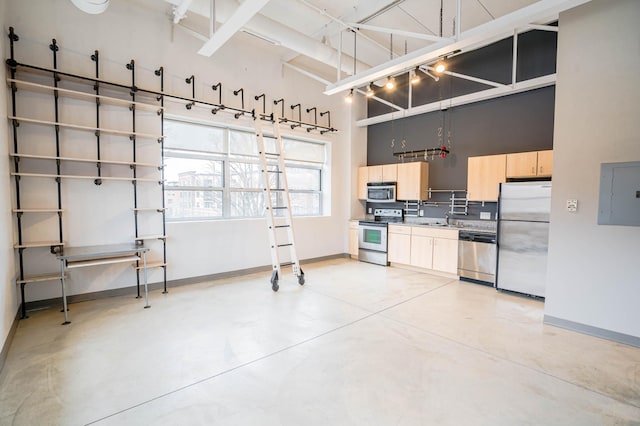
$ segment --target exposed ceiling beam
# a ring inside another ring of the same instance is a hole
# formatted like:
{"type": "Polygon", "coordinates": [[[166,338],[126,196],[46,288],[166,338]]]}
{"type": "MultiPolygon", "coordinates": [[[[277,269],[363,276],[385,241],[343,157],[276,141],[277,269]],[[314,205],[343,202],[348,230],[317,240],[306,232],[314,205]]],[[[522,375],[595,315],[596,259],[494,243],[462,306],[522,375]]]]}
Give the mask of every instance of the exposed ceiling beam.
{"type": "Polygon", "coordinates": [[[389,34],[399,35],[408,37],[413,38],[426,40],[435,42],[445,40],[449,41],[453,41],[453,39],[445,38],[429,34],[419,33],[395,29],[386,28],[377,26],[363,24],[353,23],[347,23],[348,26],[351,27],[389,34]]]}
{"type": "Polygon", "coordinates": [[[270,1],[268,0],[245,0],[232,15],[214,34],[212,38],[204,44],[197,53],[204,56],[211,56],[221,47],[249,21],[254,16],[270,1]]]}
{"type": "Polygon", "coordinates": [[[356,122],[357,127],[362,127],[426,113],[450,108],[505,96],[545,87],[551,86],[556,83],[556,74],[544,76],[516,83],[514,86],[497,87],[449,99],[438,101],[412,108],[360,120],[356,122]]]}
{"type": "Polygon", "coordinates": [[[547,25],[531,24],[527,26],[531,29],[540,30],[546,31],[557,32],[558,32],[558,28],[557,26],[547,25]]]}
{"type": "MultiPolygon", "coordinates": [[[[471,76],[463,74],[450,71],[445,71],[441,73],[450,76],[471,81],[490,86],[495,87],[510,87],[510,86],[500,83],[493,81],[471,76]]],[[[425,69],[437,73],[433,67],[429,66],[421,66],[420,69],[424,71],[425,69]]]]}
{"type": "Polygon", "coordinates": [[[431,45],[374,67],[366,71],[359,73],[327,86],[324,94],[331,95],[349,90],[354,87],[362,86],[371,81],[375,81],[433,61],[456,50],[469,51],[483,47],[501,39],[512,35],[516,29],[546,18],[590,1],[591,0],[541,0],[536,3],[494,20],[461,33],[459,40],[454,42],[446,41],[437,42],[431,45]]]}
{"type": "Polygon", "coordinates": [[[174,7],[173,12],[173,22],[174,24],[178,24],[186,15],[186,13],[189,7],[192,2],[192,0],[182,0],[178,5],[174,7]]]}

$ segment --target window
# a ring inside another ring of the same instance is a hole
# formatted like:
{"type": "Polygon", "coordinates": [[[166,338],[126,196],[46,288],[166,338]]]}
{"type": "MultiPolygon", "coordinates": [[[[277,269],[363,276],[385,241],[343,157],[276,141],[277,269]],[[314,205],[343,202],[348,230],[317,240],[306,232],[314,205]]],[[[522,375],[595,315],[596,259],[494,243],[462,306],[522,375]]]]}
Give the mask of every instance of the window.
{"type": "MultiPolygon", "coordinates": [[[[240,130],[171,119],[165,119],[165,205],[167,220],[192,220],[249,217],[260,217],[264,215],[265,207],[264,187],[257,141],[253,131],[240,130]]],[[[287,170],[286,178],[289,188],[292,212],[296,216],[311,216],[323,214],[323,184],[322,177],[326,159],[326,143],[283,137],[283,146],[287,170]]],[[[281,188],[285,177],[278,173],[270,173],[270,188],[281,188]]],[[[276,138],[265,136],[266,150],[275,151],[276,138]]],[[[282,205],[282,193],[272,192],[273,205],[282,205]]],[[[277,162],[270,160],[267,165],[271,171],[277,170],[277,162]]]]}

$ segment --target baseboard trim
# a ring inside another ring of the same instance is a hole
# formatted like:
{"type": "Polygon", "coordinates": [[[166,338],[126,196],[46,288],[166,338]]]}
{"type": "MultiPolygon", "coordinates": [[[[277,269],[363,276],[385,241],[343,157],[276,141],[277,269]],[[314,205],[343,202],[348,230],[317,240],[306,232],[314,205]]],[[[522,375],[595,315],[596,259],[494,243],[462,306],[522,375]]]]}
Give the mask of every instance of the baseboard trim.
{"type": "Polygon", "coordinates": [[[15,316],[9,332],[0,352],[0,371],[1,373],[5,363],[6,359],[8,355],[9,349],[13,341],[13,339],[17,330],[18,325],[20,317],[20,310],[18,309],[15,316]]]}
{"type": "Polygon", "coordinates": [[[546,324],[597,337],[636,347],[640,347],[640,337],[629,335],[584,324],[548,315],[544,315],[543,322],[546,324]]]}
{"type": "MultiPolygon", "coordinates": [[[[167,289],[209,281],[212,281],[263,272],[271,271],[271,264],[262,266],[207,275],[199,276],[167,281],[167,289]]],[[[132,295],[137,293],[137,286],[132,286],[115,289],[112,289],[66,296],[69,304],[120,296],[132,295]]],[[[43,309],[55,306],[62,305],[62,297],[29,302],[26,305],[27,311],[43,309]]],[[[349,254],[343,253],[338,254],[306,259],[300,263],[302,268],[307,264],[336,259],[345,258],[349,258],[349,254]]],[[[148,284],[149,291],[163,288],[162,282],[148,284]]],[[[144,287],[141,284],[141,293],[144,287]]]]}

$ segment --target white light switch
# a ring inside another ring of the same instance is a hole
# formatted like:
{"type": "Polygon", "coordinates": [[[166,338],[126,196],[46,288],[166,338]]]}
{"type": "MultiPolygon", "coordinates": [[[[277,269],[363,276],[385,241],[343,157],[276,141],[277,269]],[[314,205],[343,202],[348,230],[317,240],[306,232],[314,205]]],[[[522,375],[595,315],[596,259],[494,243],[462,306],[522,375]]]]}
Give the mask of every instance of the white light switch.
{"type": "Polygon", "coordinates": [[[566,205],[567,211],[572,212],[576,212],[578,207],[578,200],[574,199],[568,199],[566,203],[566,205]]]}

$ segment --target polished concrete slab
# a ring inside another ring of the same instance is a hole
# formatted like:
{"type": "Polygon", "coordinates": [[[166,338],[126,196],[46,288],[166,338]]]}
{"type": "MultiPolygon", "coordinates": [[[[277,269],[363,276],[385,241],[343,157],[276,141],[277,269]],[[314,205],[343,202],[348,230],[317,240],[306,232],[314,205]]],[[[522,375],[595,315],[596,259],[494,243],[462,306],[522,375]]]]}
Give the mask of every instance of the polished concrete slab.
{"type": "Polygon", "coordinates": [[[542,303],[456,280],[340,259],[305,266],[306,285],[300,288],[293,277],[283,277],[278,294],[271,291],[267,274],[257,274],[171,289],[169,295],[151,292],[152,309],[143,310],[141,301],[126,296],[71,305],[72,324],[62,327],[59,309],[31,312],[29,320],[21,321],[0,379],[0,424],[161,424],[288,425],[556,424],[561,425],[640,424],[640,349],[630,347],[542,324],[542,303]]]}

